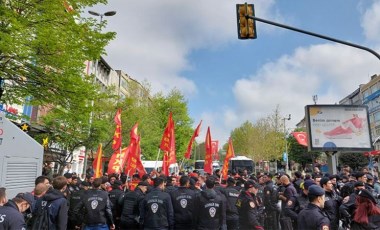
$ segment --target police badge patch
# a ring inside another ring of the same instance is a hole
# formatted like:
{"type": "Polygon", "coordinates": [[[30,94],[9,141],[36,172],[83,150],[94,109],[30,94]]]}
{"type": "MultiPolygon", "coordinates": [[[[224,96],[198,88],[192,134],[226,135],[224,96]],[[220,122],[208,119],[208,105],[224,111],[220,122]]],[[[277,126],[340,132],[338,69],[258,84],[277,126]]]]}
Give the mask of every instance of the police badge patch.
{"type": "Polygon", "coordinates": [[[252,201],[249,202],[251,208],[255,208],[255,203],[252,201]]]}
{"type": "Polygon", "coordinates": [[[322,230],[329,230],[329,226],[327,225],[323,225],[322,228],[322,230]]]}
{"type": "Polygon", "coordinates": [[[93,200],[91,203],[91,207],[94,211],[96,209],[98,205],[98,201],[97,200],[93,200]]]}
{"type": "Polygon", "coordinates": [[[158,204],[157,203],[153,203],[151,206],[151,209],[153,213],[156,213],[158,209],[158,204]]]}
{"type": "Polygon", "coordinates": [[[287,203],[287,206],[292,206],[293,203],[290,199],[287,203]]]}
{"type": "Polygon", "coordinates": [[[187,204],[187,200],[185,199],[181,199],[180,202],[180,204],[182,208],[186,208],[187,204]]]}
{"type": "Polygon", "coordinates": [[[209,213],[211,217],[214,217],[216,213],[216,209],[213,207],[212,206],[209,210],[209,213]]]}

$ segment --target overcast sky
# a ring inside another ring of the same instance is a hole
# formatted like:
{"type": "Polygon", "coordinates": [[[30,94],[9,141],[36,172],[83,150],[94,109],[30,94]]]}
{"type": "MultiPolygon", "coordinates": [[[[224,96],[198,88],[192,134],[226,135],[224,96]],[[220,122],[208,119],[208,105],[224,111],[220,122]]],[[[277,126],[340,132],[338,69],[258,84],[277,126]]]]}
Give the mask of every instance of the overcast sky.
{"type": "MultiPolygon", "coordinates": [[[[220,146],[226,142],[232,130],[248,120],[253,122],[272,113],[278,104],[282,115],[292,114],[292,119],[286,123],[290,129],[303,118],[305,105],[313,104],[312,95],[318,95],[318,104],[334,104],[358,88],[360,84],[367,83],[372,75],[380,73],[380,60],[368,52],[295,32],[257,22],[257,40],[241,40],[237,39],[236,6],[237,2],[229,0],[186,1],[182,0],[109,0],[109,4],[96,6],[90,9],[100,13],[113,10],[117,11],[116,16],[103,18],[108,22],[106,30],[117,32],[117,37],[106,48],[107,54],[105,58],[113,69],[120,69],[139,81],[146,80],[151,83],[154,92],[162,91],[167,93],[170,89],[177,88],[184,94],[188,101],[190,115],[194,121],[194,129],[202,118],[203,126],[198,141],[203,142],[208,126],[210,126],[212,139],[220,141],[220,146]]],[[[263,18],[368,47],[380,53],[380,0],[344,0],[296,1],[254,0],[247,3],[254,3],[257,17],[263,18]]]]}

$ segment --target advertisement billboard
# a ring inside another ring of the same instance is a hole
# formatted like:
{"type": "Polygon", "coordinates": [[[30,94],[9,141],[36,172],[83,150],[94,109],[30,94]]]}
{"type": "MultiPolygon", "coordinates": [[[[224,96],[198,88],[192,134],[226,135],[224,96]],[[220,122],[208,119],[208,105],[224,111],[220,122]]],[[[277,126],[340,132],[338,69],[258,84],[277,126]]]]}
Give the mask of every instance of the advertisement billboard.
{"type": "Polygon", "coordinates": [[[308,147],[309,151],[368,151],[372,150],[371,136],[369,127],[368,108],[367,106],[348,105],[308,105],[305,107],[306,113],[306,121],[308,133],[308,147]]]}

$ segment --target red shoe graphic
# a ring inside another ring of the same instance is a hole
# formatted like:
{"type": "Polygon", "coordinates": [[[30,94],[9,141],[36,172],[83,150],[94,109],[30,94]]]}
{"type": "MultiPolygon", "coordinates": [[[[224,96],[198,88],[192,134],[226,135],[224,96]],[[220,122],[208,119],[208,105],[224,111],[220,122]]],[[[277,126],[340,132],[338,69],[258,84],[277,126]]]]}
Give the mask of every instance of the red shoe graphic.
{"type": "Polygon", "coordinates": [[[327,132],[324,132],[324,135],[329,138],[341,138],[350,137],[353,132],[351,128],[349,127],[346,129],[341,126],[339,126],[332,130],[327,132]]]}

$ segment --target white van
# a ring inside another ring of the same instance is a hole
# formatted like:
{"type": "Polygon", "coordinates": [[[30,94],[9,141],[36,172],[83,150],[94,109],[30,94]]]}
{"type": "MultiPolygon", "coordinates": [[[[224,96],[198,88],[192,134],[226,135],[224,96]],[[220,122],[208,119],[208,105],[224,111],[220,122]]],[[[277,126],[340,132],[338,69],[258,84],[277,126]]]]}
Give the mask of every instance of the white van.
{"type": "MultiPolygon", "coordinates": [[[[152,172],[154,170],[152,169],[160,170],[162,169],[162,165],[163,161],[142,161],[142,163],[145,169],[148,174],[152,172]]],[[[169,167],[169,172],[170,174],[175,173],[177,176],[179,172],[179,168],[178,163],[174,163],[176,164],[171,164],[169,167]]]]}

